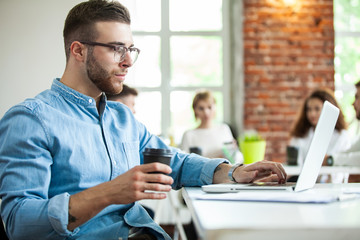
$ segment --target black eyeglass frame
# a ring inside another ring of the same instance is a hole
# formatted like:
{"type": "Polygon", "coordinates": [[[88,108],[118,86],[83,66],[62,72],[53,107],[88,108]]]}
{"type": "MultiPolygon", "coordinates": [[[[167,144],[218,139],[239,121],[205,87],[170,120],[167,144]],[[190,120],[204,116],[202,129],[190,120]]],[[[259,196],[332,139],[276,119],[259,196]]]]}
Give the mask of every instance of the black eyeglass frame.
{"type": "Polygon", "coordinates": [[[95,46],[101,46],[110,48],[114,50],[115,54],[117,53],[121,53],[119,61],[116,61],[115,56],[114,54],[114,59],[115,61],[120,63],[121,62],[125,59],[125,56],[127,52],[131,52],[130,53],[134,51],[137,52],[136,58],[134,59],[130,59],[132,60],[132,64],[134,64],[137,59],[137,58],[140,53],[140,49],[133,47],[128,47],[130,48],[121,45],[117,45],[102,43],[98,42],[86,41],[78,41],[81,43],[86,45],[95,46]]]}

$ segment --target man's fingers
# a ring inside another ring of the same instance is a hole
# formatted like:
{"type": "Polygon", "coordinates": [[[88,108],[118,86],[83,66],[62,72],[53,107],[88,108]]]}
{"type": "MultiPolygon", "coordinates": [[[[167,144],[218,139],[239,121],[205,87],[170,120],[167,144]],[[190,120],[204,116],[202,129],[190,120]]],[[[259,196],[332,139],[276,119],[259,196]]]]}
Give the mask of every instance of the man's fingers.
{"type": "Polygon", "coordinates": [[[235,178],[237,182],[241,182],[248,183],[256,181],[261,179],[270,177],[273,173],[277,176],[279,183],[285,183],[286,181],[287,175],[283,167],[280,163],[263,160],[258,162],[240,167],[238,171],[236,171],[236,176],[235,178]]]}
{"type": "Polygon", "coordinates": [[[259,179],[260,181],[258,182],[277,182],[279,179],[277,175],[274,174],[270,175],[270,176],[259,179]]]}
{"type": "Polygon", "coordinates": [[[141,198],[144,199],[165,199],[167,197],[166,193],[158,192],[145,192],[143,197],[141,198]]]}
{"type": "Polygon", "coordinates": [[[258,179],[270,176],[272,173],[272,171],[271,170],[268,170],[264,171],[259,171],[256,177],[258,178],[256,179],[258,179]]]}
{"type": "Polygon", "coordinates": [[[278,166],[281,170],[283,174],[284,172],[284,179],[286,180],[287,179],[287,175],[285,170],[282,164],[278,164],[278,166]]]}
{"type": "Polygon", "coordinates": [[[171,186],[170,185],[166,185],[157,183],[147,183],[145,184],[144,185],[144,190],[147,191],[147,190],[150,191],[165,192],[169,192],[171,190],[171,186]]]}
{"type": "Polygon", "coordinates": [[[259,162],[258,162],[248,165],[246,165],[244,170],[247,171],[251,171],[258,170],[259,172],[263,172],[270,171],[278,176],[279,180],[286,180],[287,175],[282,165],[282,164],[274,162],[264,160],[259,162]]]}
{"type": "Polygon", "coordinates": [[[173,182],[173,181],[172,177],[166,175],[161,173],[149,173],[144,175],[144,181],[150,183],[158,183],[167,185],[171,185],[173,182]]]}
{"type": "Polygon", "coordinates": [[[148,173],[153,172],[161,172],[166,174],[170,174],[172,171],[172,169],[167,165],[162,163],[154,162],[156,163],[143,164],[139,166],[143,169],[141,170],[148,173]]]}
{"type": "Polygon", "coordinates": [[[167,196],[166,192],[154,191],[143,191],[145,192],[141,192],[137,193],[136,197],[136,201],[146,199],[165,199],[167,196]]]}

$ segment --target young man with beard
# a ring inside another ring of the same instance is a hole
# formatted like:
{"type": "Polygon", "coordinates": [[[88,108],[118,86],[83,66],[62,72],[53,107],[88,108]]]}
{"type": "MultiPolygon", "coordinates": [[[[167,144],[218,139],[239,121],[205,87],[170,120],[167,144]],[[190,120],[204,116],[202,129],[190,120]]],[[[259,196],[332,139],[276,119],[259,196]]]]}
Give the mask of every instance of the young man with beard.
{"type": "Polygon", "coordinates": [[[161,163],[142,164],[142,153],[145,148],[169,148],[157,137],[148,132],[144,126],[136,120],[129,109],[121,104],[107,100],[105,94],[115,94],[120,93],[128,70],[136,60],[139,50],[135,48],[130,27],[130,17],[126,8],[117,2],[109,2],[102,0],[92,0],[77,5],[70,11],[66,19],[63,33],[66,53],[66,66],[63,76],[54,80],[50,89],[11,108],[0,121],[0,196],[2,200],[1,212],[9,239],[172,239],[151,218],[137,201],[144,199],[164,199],[171,188],[178,189],[184,186],[200,186],[206,184],[228,182],[232,179],[238,182],[250,182],[277,174],[279,182],[285,182],[286,174],[280,163],[263,161],[250,165],[232,166],[224,159],[208,159],[194,155],[184,154],[171,147],[173,155],[170,167],[161,163]],[[161,172],[166,174],[149,174],[152,172],[161,172]]]}

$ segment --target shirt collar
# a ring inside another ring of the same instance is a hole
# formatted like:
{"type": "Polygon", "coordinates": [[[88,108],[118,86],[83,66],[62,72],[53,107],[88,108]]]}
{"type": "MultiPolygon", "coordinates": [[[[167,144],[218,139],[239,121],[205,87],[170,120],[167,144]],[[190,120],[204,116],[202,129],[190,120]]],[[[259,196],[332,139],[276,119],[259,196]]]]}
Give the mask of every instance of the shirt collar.
{"type": "MultiPolygon", "coordinates": [[[[68,100],[84,106],[86,107],[88,106],[92,106],[96,107],[96,102],[94,98],[90,97],[79,92],[67,86],[60,82],[60,78],[55,78],[52,83],[51,90],[55,91],[66,99],[68,100]]],[[[107,99],[102,96],[102,99],[107,99]]]]}

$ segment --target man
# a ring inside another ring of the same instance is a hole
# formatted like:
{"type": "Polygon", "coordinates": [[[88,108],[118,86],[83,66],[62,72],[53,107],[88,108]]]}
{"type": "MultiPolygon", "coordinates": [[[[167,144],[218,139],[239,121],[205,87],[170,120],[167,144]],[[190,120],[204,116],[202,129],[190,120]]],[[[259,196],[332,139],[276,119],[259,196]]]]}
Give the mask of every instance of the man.
{"type": "MultiPolygon", "coordinates": [[[[360,138],[358,138],[347,151],[327,157],[325,166],[326,165],[339,165],[360,166],[360,138]]],[[[360,120],[360,81],[358,81],[355,85],[356,89],[355,100],[353,104],[354,110],[355,110],[355,114],[357,119],[360,120]]]]}
{"type": "Polygon", "coordinates": [[[159,138],[149,133],[144,126],[136,120],[130,110],[124,106],[106,99],[105,94],[116,94],[121,92],[128,69],[133,65],[139,52],[134,46],[130,25],[130,17],[127,9],[117,2],[109,2],[102,0],[93,0],[76,5],[68,14],[63,31],[66,56],[66,66],[62,79],[55,79],[50,89],[11,108],[0,121],[0,196],[2,200],[1,213],[9,239],[171,239],[161,227],[155,223],[137,201],[144,199],[164,199],[171,188],[178,189],[184,186],[200,186],[204,184],[230,182],[229,178],[239,182],[251,182],[277,174],[279,182],[285,182],[286,174],[281,164],[267,161],[262,161],[252,165],[232,166],[224,159],[209,159],[194,155],[188,155],[171,148],[173,152],[171,168],[161,163],[142,164],[143,158],[142,153],[145,148],[168,148],[159,138]],[[161,172],[165,174],[149,174],[152,172],[161,172]]]}
{"type": "Polygon", "coordinates": [[[133,114],[137,113],[136,112],[135,109],[135,98],[137,97],[138,93],[136,89],[134,88],[132,88],[124,84],[123,83],[123,88],[121,92],[117,94],[111,95],[106,95],[108,100],[117,101],[122,103],[129,107],[133,114]]]}

